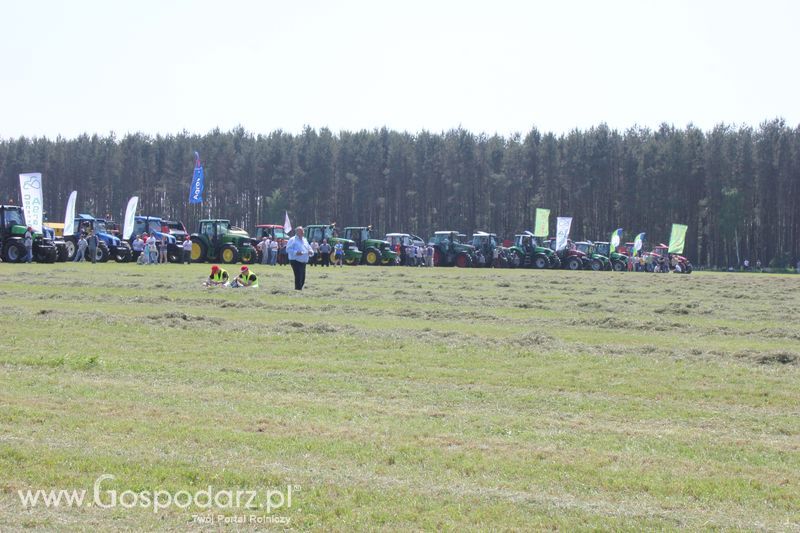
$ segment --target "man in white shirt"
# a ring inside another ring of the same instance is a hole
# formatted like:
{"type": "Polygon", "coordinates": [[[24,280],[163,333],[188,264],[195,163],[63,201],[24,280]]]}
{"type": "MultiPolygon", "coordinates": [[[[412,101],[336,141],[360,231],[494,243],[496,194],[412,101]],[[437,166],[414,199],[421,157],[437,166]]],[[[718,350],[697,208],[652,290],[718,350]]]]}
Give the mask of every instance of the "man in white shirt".
{"type": "Polygon", "coordinates": [[[297,227],[295,230],[296,234],[288,240],[286,248],[288,257],[293,270],[295,281],[295,290],[302,290],[304,286],[305,280],[306,265],[314,253],[308,242],[304,237],[304,231],[302,227],[297,227]]]}
{"type": "Polygon", "coordinates": [[[264,265],[269,263],[269,239],[265,235],[258,244],[258,250],[262,253],[261,260],[261,264],[264,265]]]}
{"type": "Polygon", "coordinates": [[[270,261],[272,266],[275,266],[277,261],[279,244],[277,239],[270,241],[270,261]]]}
{"type": "Polygon", "coordinates": [[[183,262],[187,264],[191,264],[191,259],[192,243],[191,239],[187,237],[182,243],[183,257],[183,262]]]}

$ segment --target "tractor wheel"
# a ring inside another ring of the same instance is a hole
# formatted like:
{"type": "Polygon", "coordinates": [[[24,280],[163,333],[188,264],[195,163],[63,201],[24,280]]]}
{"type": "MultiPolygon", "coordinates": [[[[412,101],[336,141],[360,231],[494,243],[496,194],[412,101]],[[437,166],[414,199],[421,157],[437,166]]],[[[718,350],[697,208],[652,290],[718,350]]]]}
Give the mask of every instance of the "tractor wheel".
{"type": "Polygon", "coordinates": [[[623,271],[625,270],[625,266],[623,262],[621,261],[614,261],[612,264],[612,269],[615,271],[623,271]]]}
{"type": "Polygon", "coordinates": [[[581,260],[575,257],[570,257],[567,261],[566,265],[568,270],[577,270],[581,269],[581,260]]]}
{"type": "Polygon", "coordinates": [[[524,266],[524,257],[521,252],[517,250],[513,250],[510,255],[509,263],[511,268],[516,268],[524,266]]]}
{"type": "Polygon", "coordinates": [[[18,263],[24,261],[27,252],[24,245],[20,241],[12,240],[6,242],[3,247],[3,261],[10,263],[18,263]]]}
{"type": "Polygon", "coordinates": [[[462,252],[457,255],[455,259],[455,265],[460,268],[464,268],[472,266],[472,260],[468,254],[462,252]]]}
{"type": "Polygon", "coordinates": [[[241,259],[242,264],[255,264],[257,257],[257,253],[254,253],[255,249],[251,247],[243,247],[240,253],[241,259]]]}
{"type": "Polygon", "coordinates": [[[180,256],[176,250],[171,250],[173,251],[168,251],[168,262],[171,263],[178,263],[182,262],[182,256],[181,254],[180,256]]]}
{"type": "Polygon", "coordinates": [[[549,264],[547,257],[541,254],[537,254],[533,260],[533,266],[537,269],[542,269],[546,268],[549,264]]]}
{"type": "Polygon", "coordinates": [[[687,262],[684,266],[683,268],[683,272],[686,274],[691,274],[693,269],[691,263],[687,262]]]}
{"type": "Polygon", "coordinates": [[[56,249],[54,248],[48,248],[44,250],[40,250],[38,254],[36,254],[35,260],[39,263],[49,263],[47,264],[55,263],[58,257],[58,253],[56,249]]]}
{"type": "Polygon", "coordinates": [[[358,261],[354,258],[345,256],[344,260],[344,264],[352,266],[358,264],[358,261]]]}
{"type": "MultiPolygon", "coordinates": [[[[101,242],[95,249],[95,262],[104,263],[108,261],[110,255],[108,247],[105,243],[101,242]]],[[[91,262],[92,260],[89,249],[87,247],[87,260],[91,262]]]]}
{"type": "Polygon", "coordinates": [[[200,263],[205,261],[207,256],[207,246],[201,241],[193,240],[190,257],[192,263],[200,263]]]}
{"type": "Polygon", "coordinates": [[[439,248],[435,248],[434,251],[433,261],[433,265],[437,267],[441,266],[445,266],[443,263],[444,259],[444,255],[439,248]]]}
{"type": "Polygon", "coordinates": [[[330,265],[336,265],[336,255],[335,251],[331,251],[330,253],[329,262],[330,265]]]}
{"type": "Polygon", "coordinates": [[[591,270],[595,271],[599,271],[603,270],[603,264],[600,260],[596,259],[593,259],[590,264],[591,270]]]}
{"type": "Polygon", "coordinates": [[[60,262],[66,262],[68,259],[68,248],[65,243],[65,245],[56,247],[57,251],[57,261],[60,262]]]}
{"type": "Polygon", "coordinates": [[[551,261],[551,268],[556,269],[557,269],[561,268],[562,264],[560,258],[557,256],[553,255],[551,261]]]}
{"type": "Polygon", "coordinates": [[[221,249],[220,254],[220,258],[223,263],[228,264],[232,264],[238,262],[238,250],[234,245],[230,244],[225,244],[221,249]]]}
{"type": "Polygon", "coordinates": [[[66,261],[73,261],[75,256],[77,252],[77,247],[75,241],[71,239],[66,239],[65,241],[66,255],[67,253],[66,261]]]}
{"type": "Polygon", "coordinates": [[[374,248],[368,248],[365,252],[364,258],[364,262],[368,265],[375,266],[379,264],[381,259],[381,255],[380,251],[374,248]]]}
{"type": "Polygon", "coordinates": [[[397,258],[391,258],[387,256],[382,255],[381,262],[382,265],[387,266],[393,266],[397,264],[397,258]]]}

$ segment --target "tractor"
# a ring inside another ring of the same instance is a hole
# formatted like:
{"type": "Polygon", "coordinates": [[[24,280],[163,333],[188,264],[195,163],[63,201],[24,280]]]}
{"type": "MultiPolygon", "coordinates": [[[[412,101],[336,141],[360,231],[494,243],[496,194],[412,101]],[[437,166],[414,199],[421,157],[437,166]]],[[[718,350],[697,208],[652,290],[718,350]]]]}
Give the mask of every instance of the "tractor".
{"type": "MultiPolygon", "coordinates": [[[[277,241],[279,244],[278,255],[276,262],[283,265],[288,263],[288,257],[281,251],[284,249],[289,237],[286,234],[283,225],[275,224],[262,224],[256,226],[255,236],[256,242],[260,242],[263,237],[267,237],[272,241],[277,241]]],[[[259,250],[258,261],[262,261],[261,253],[259,250]]]]}
{"type": "Polygon", "coordinates": [[[407,266],[416,266],[423,265],[425,258],[417,256],[414,252],[415,248],[420,248],[425,246],[425,242],[419,237],[413,234],[401,233],[387,233],[384,240],[388,242],[398,257],[397,264],[407,266]]]}
{"type": "Polygon", "coordinates": [[[473,266],[477,260],[475,249],[472,245],[463,243],[461,239],[467,236],[455,231],[436,231],[429,244],[434,247],[433,262],[434,266],[456,266],[461,268],[473,266]]]}
{"type": "Polygon", "coordinates": [[[75,219],[75,226],[76,234],[64,237],[68,254],[68,260],[72,260],[76,255],[78,246],[77,245],[80,234],[85,233],[88,235],[90,229],[97,235],[99,241],[96,250],[95,260],[98,262],[106,262],[111,258],[120,263],[126,262],[130,260],[132,256],[131,247],[127,242],[109,232],[104,219],[96,219],[92,215],[84,214],[79,214],[75,219]]]}
{"type": "Polygon", "coordinates": [[[611,262],[608,257],[597,252],[594,243],[587,241],[580,241],[575,243],[576,250],[583,252],[588,260],[588,268],[594,271],[607,270],[611,270],[611,262]]]}
{"type": "Polygon", "coordinates": [[[354,242],[357,248],[363,251],[361,263],[373,266],[378,265],[394,265],[398,262],[399,254],[394,251],[390,243],[386,240],[371,238],[372,226],[365,227],[346,227],[344,230],[344,237],[354,242]]]}
{"type": "Polygon", "coordinates": [[[473,234],[472,246],[475,247],[477,260],[475,266],[481,267],[512,268],[518,266],[517,255],[510,252],[510,249],[501,246],[496,234],[479,231],[473,234]]]}
{"type": "Polygon", "coordinates": [[[548,247],[542,246],[538,238],[534,236],[531,232],[527,231],[522,234],[516,234],[514,244],[510,249],[515,265],[520,267],[541,269],[550,268],[558,268],[562,265],[555,252],[548,247]]]}
{"type": "Polygon", "coordinates": [[[617,271],[622,271],[627,270],[629,261],[630,259],[628,255],[615,251],[610,251],[610,243],[605,241],[595,241],[594,243],[596,252],[609,258],[612,270],[617,271]]]}
{"type": "Polygon", "coordinates": [[[577,250],[575,244],[568,238],[566,247],[560,251],[556,251],[556,238],[551,238],[544,241],[544,242],[550,249],[554,251],[560,260],[562,268],[570,270],[577,270],[589,267],[591,261],[587,258],[585,253],[577,250]]]}
{"type": "MultiPolygon", "coordinates": [[[[0,205],[0,245],[2,249],[2,260],[11,263],[24,262],[27,252],[24,242],[24,236],[27,230],[27,226],[22,208],[18,206],[10,206],[0,205]]],[[[33,232],[33,257],[35,261],[45,263],[54,263],[58,257],[58,253],[53,241],[44,234],[33,232]]]]}
{"type": "Polygon", "coordinates": [[[676,254],[670,254],[668,251],[668,246],[661,244],[653,248],[652,253],[657,258],[664,258],[670,269],[676,271],[674,272],[689,274],[692,272],[693,268],[690,261],[684,256],[676,254]]]}
{"type": "Polygon", "coordinates": [[[219,261],[226,264],[232,264],[240,261],[246,264],[253,264],[257,258],[256,243],[245,230],[231,225],[230,221],[226,219],[205,219],[199,221],[199,231],[190,236],[192,242],[191,257],[192,262],[219,261]]]}
{"type": "Polygon", "coordinates": [[[136,237],[145,233],[155,237],[160,245],[165,236],[167,240],[168,260],[173,263],[181,262],[183,257],[183,251],[181,245],[178,241],[176,236],[171,233],[170,229],[160,217],[146,216],[136,216],[134,219],[134,228],[130,240],[131,244],[136,237]]]}
{"type": "MultiPolygon", "coordinates": [[[[310,225],[305,227],[305,237],[309,243],[316,241],[321,245],[324,239],[330,244],[332,249],[330,255],[331,264],[335,264],[335,252],[334,248],[337,243],[341,243],[344,251],[344,263],[350,265],[356,265],[361,264],[363,254],[354,241],[349,239],[339,237],[334,223],[325,225],[325,224],[310,225]]],[[[315,257],[311,260],[317,263],[321,262],[320,257],[315,257]]]]}
{"type": "Polygon", "coordinates": [[[169,234],[174,236],[177,244],[182,244],[185,239],[189,238],[189,235],[184,225],[181,221],[163,220],[162,224],[168,228],[169,234]]]}

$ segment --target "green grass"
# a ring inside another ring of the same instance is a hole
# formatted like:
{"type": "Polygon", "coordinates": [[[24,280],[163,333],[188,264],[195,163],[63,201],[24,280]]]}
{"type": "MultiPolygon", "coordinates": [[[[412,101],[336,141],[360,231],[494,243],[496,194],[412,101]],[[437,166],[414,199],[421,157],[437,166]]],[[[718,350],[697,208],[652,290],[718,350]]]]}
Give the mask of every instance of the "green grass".
{"type": "Polygon", "coordinates": [[[192,514],[265,515],[264,511],[181,509],[22,508],[18,489],[89,489],[100,474],[115,475],[103,488],[121,491],[275,489],[298,487],[291,507],[271,513],[291,519],[290,528],[324,530],[521,529],[799,529],[800,517],[800,276],[695,273],[689,276],[550,271],[380,268],[309,269],[308,291],[294,292],[288,267],[258,267],[262,289],[251,292],[201,288],[207,266],[63,265],[0,265],[0,342],[0,530],[197,530],[192,514]]]}

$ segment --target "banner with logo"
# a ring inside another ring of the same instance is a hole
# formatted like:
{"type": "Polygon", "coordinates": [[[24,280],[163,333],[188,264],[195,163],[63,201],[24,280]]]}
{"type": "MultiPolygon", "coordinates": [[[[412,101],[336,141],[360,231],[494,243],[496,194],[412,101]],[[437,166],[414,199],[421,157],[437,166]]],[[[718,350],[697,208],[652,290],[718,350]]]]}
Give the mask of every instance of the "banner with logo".
{"type": "Polygon", "coordinates": [[[669,245],[668,253],[673,254],[682,254],[685,246],[685,238],[688,226],[681,224],[673,224],[671,234],[669,245]]]}
{"type": "Polygon", "coordinates": [[[69,236],[74,235],[75,231],[74,225],[75,223],[75,209],[76,203],[77,191],[72,191],[69,196],[66,208],[63,236],[69,236]]]}
{"type": "Polygon", "coordinates": [[[640,251],[642,250],[643,244],[646,239],[646,233],[643,232],[637,235],[634,242],[633,249],[633,256],[638,256],[640,251]]]}
{"type": "Polygon", "coordinates": [[[41,173],[27,173],[19,175],[22,200],[22,204],[24,211],[26,224],[38,233],[42,233],[43,217],[42,178],[41,173]]]}
{"type": "Polygon", "coordinates": [[[549,219],[550,211],[549,209],[537,208],[536,210],[536,214],[534,232],[534,237],[542,237],[546,238],[549,237],[549,219]]]}
{"type": "Polygon", "coordinates": [[[617,247],[619,246],[622,238],[623,233],[623,229],[619,228],[612,233],[610,241],[610,253],[616,252],[617,247]]]}
{"type": "Polygon", "coordinates": [[[572,220],[572,217],[557,217],[556,244],[556,251],[560,251],[566,248],[572,220]]]}
{"type": "Polygon", "coordinates": [[[124,221],[122,238],[125,240],[129,240],[131,238],[135,224],[135,216],[139,198],[136,195],[130,198],[126,209],[124,221]]]}
{"type": "Polygon", "coordinates": [[[200,204],[203,202],[204,180],[204,172],[198,152],[195,152],[195,166],[189,194],[189,204],[200,204]]]}

